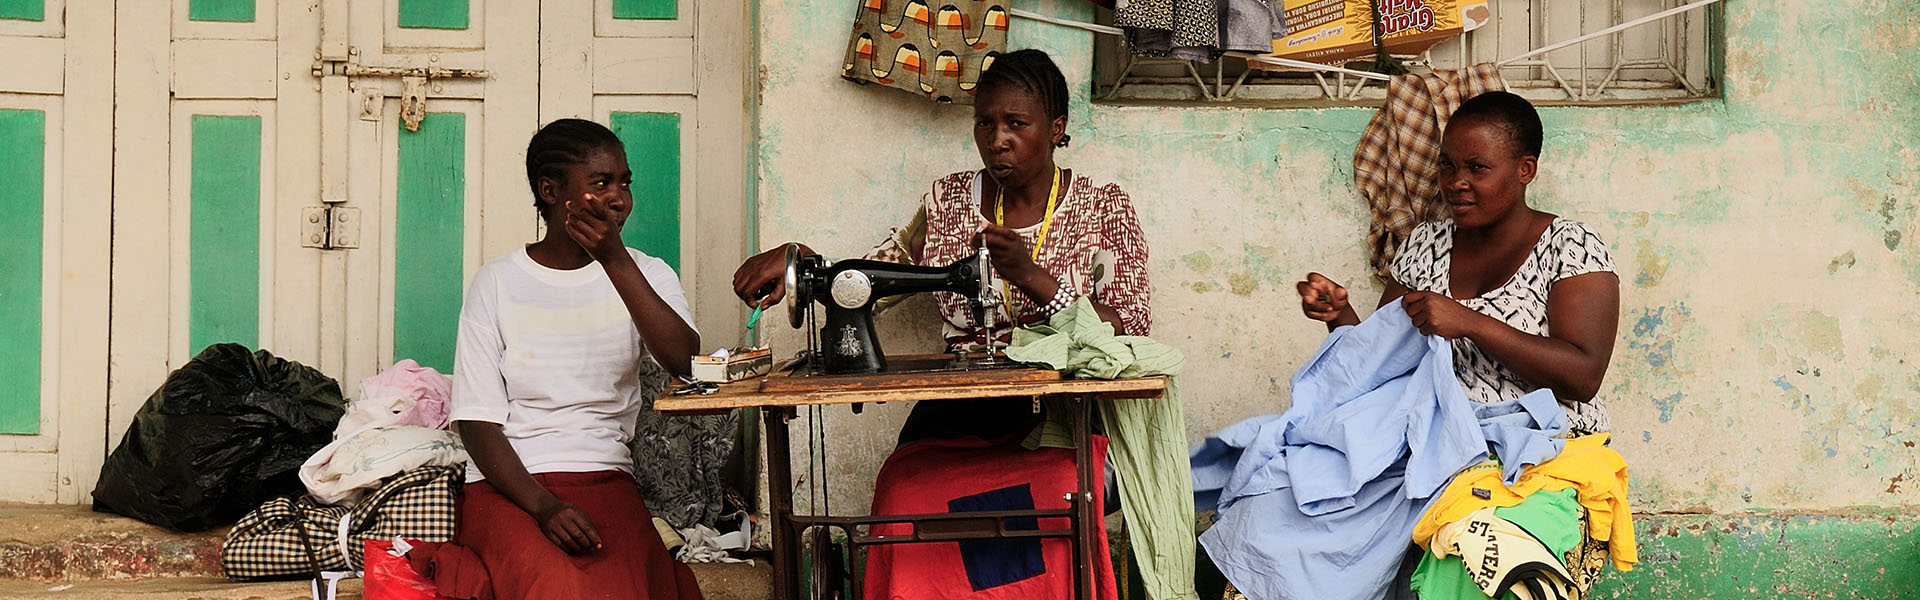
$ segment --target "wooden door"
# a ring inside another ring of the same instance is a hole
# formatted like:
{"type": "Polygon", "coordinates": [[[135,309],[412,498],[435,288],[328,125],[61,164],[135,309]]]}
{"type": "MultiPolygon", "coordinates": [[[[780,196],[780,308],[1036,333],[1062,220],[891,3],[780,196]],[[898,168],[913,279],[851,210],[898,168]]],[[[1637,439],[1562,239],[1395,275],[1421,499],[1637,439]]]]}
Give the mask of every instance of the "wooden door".
{"type": "Polygon", "coordinates": [[[90,490],[104,453],[107,328],[112,126],[103,116],[112,112],[113,6],[110,2],[27,0],[0,3],[0,56],[8,57],[0,73],[0,354],[0,502],[81,502],[90,490]]]}
{"type": "Polygon", "coordinates": [[[115,28],[112,161],[113,189],[111,336],[105,448],[118,445],[134,413],[168,375],[209,344],[228,342],[269,350],[282,357],[324,367],[319,351],[323,332],[315,325],[320,306],[319,254],[301,247],[302,210],[316,201],[319,102],[311,74],[319,22],[317,12],[268,0],[172,0],[118,3],[112,9],[115,28]]]}
{"type": "Polygon", "coordinates": [[[343,36],[327,25],[322,27],[321,53],[346,67],[344,73],[321,78],[323,107],[347,106],[340,126],[322,126],[322,189],[344,189],[342,206],[357,210],[359,248],[326,251],[322,290],[331,297],[321,316],[323,331],[336,332],[337,346],[322,346],[323,363],[334,364],[343,382],[355,382],[405,358],[450,373],[458,314],[468,280],[484,261],[531,239],[535,227],[524,181],[524,147],[537,126],[538,60],[537,4],[504,0],[328,0],[323,8],[345,7],[349,17],[343,36]]]}
{"type": "Polygon", "coordinates": [[[738,343],[745,311],[731,293],[731,272],[744,260],[746,248],[746,87],[750,51],[744,3],[684,0],[591,0],[542,3],[540,22],[540,122],[569,117],[590,119],[608,125],[623,140],[634,175],[634,210],[622,234],[628,245],[666,261],[678,274],[694,310],[696,325],[707,349],[738,343]]]}
{"type": "Polygon", "coordinates": [[[71,42],[51,42],[44,23],[14,27],[40,37],[17,43],[0,12],[0,51],[6,44],[68,44],[66,93],[54,90],[44,69],[0,73],[0,107],[41,106],[68,130],[90,135],[83,152],[51,136],[44,145],[92,168],[46,198],[82,188],[92,203],[47,205],[73,214],[58,224],[75,232],[58,239],[69,246],[93,245],[97,256],[65,247],[45,273],[63,273],[59,259],[94,269],[43,288],[42,311],[58,310],[63,321],[42,380],[70,370],[75,385],[40,395],[89,405],[59,434],[88,438],[70,464],[47,457],[68,447],[45,437],[0,437],[0,463],[46,475],[64,502],[84,500],[106,452],[119,443],[134,413],[164,378],[206,346],[221,341],[265,350],[319,368],[352,396],[357,382],[406,357],[448,372],[466,283],[480,264],[538,238],[538,222],[524,178],[524,148],[539,124],[566,115],[612,124],[632,150],[648,211],[629,243],[676,264],[712,347],[736,337],[743,313],[726,288],[746,234],[744,6],[698,7],[715,19],[702,21],[691,0],[271,0],[43,1],[52,14],[67,11],[66,34],[91,32],[75,24],[81,5],[105,32],[92,32],[92,53],[74,54],[71,42]],[[73,114],[77,90],[110,122],[59,119],[73,114]]]}

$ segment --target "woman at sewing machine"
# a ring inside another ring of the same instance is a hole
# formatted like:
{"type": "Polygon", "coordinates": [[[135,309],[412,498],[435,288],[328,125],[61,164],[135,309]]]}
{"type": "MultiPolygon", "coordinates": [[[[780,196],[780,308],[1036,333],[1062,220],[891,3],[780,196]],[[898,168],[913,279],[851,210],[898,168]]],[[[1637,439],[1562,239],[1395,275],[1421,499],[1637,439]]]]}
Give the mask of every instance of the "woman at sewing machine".
{"type": "MultiPolygon", "coordinates": [[[[1004,346],[1014,326],[1042,322],[1085,296],[1096,312],[1120,334],[1148,335],[1151,327],[1150,290],[1146,269],[1147,247],[1128,195],[1116,185],[1055,164],[1055,150],[1068,146],[1068,91],[1063,75],[1044,52],[1023,49],[999,56],[979,78],[971,128],[984,167],[938,178],[910,220],[867,253],[866,258],[922,265],[947,265],[987,247],[996,278],[1008,285],[1004,303],[986,335],[1004,346]]],[[[901,431],[897,459],[918,441],[977,437],[993,448],[1017,447],[1039,421],[1026,398],[1001,400],[928,402],[916,404],[901,431]]],[[[734,291],[747,304],[764,307],[780,301],[786,244],[750,258],[735,273],[734,291]]],[[[962,350],[983,340],[965,296],[943,291],[934,296],[948,348],[962,350]]],[[[915,494],[926,479],[891,480],[885,469],[876,487],[876,513],[889,505],[889,495],[915,494]]],[[[990,576],[973,582],[976,590],[1024,580],[990,576]]],[[[910,583],[897,581],[887,597],[917,597],[910,583]]],[[[1061,481],[1073,481],[1071,460],[1056,465],[1061,481]]],[[[1071,581],[1064,569],[1050,569],[1042,577],[1071,581]]],[[[970,454],[956,449],[948,455],[964,463],[970,454]]],[[[794,241],[803,256],[814,252],[794,241]]],[[[1104,565],[1108,553],[1095,552],[1104,565]]]]}
{"type": "MultiPolygon", "coordinates": [[[[1063,77],[1045,52],[1026,49],[999,56],[979,79],[972,130],[984,167],[940,177],[909,221],[868,252],[866,258],[913,264],[946,265],[973,254],[984,244],[989,250],[996,278],[1011,287],[988,335],[1004,346],[1015,325],[1042,322],[1083,295],[1118,334],[1148,335],[1151,327],[1146,244],[1128,195],[1113,183],[1096,183],[1089,175],[1056,166],[1053,153],[1069,144],[1066,85],[1063,77]]],[[[901,434],[901,443],[923,438],[975,435],[985,438],[1025,432],[1032,424],[1025,401],[928,403],[916,406],[901,434]]],[[[769,306],[780,301],[786,244],[750,258],[734,273],[734,291],[748,305],[769,306]]],[[[963,349],[982,341],[965,297],[945,292],[934,295],[945,340],[950,349],[963,349]]],[[[804,256],[815,252],[804,244],[792,241],[804,256]]]]}
{"type": "Polygon", "coordinates": [[[621,141],[603,125],[578,119],[560,119],[540,129],[530,142],[526,160],[528,179],[546,227],[545,238],[484,265],[476,273],[460,313],[451,418],[471,457],[455,541],[479,557],[496,598],[631,598],[695,600],[702,597],[690,570],[669,556],[634,480],[628,446],[643,401],[646,373],[661,370],[685,376],[698,343],[685,296],[673,270],[663,261],[624,246],[620,233],[634,202],[629,188],[633,177],[621,141]]]}

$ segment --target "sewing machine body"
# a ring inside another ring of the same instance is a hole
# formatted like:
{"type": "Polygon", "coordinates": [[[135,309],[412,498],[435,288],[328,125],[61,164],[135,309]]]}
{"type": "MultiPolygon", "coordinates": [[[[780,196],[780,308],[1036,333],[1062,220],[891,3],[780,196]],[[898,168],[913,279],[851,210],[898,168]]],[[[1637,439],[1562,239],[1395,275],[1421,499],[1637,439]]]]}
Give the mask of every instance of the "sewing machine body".
{"type": "Polygon", "coordinates": [[[832,262],[819,255],[801,256],[790,246],[785,283],[792,327],[806,327],[817,300],[825,316],[816,336],[809,335],[809,349],[820,373],[833,375],[875,373],[887,370],[887,361],[873,326],[873,307],[880,298],[904,294],[941,291],[952,292],[968,297],[974,306],[975,324],[983,324],[997,292],[993,284],[986,251],[941,267],[920,266],[861,259],[832,262]]]}

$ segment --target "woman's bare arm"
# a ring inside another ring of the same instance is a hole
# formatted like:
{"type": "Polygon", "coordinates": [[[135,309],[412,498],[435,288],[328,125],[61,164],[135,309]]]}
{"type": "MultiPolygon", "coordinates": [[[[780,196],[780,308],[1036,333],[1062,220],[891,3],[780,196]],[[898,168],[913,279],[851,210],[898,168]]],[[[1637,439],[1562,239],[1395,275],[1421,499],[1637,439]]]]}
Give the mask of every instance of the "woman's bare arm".
{"type": "Polygon", "coordinates": [[[1619,279],[1613,272],[1596,272],[1569,277],[1555,282],[1550,290],[1547,307],[1549,336],[1527,334],[1490,317],[1465,335],[1489,356],[1532,384],[1552,389],[1561,400],[1585,402],[1596,396],[1608,367],[1617,333],[1619,302],[1619,279]]]}

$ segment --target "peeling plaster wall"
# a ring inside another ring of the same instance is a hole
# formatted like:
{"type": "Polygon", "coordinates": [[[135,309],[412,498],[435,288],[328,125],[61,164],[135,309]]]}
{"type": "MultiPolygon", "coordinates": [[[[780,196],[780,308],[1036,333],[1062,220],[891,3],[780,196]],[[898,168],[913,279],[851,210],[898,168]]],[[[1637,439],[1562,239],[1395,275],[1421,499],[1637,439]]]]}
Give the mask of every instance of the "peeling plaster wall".
{"type": "MultiPolygon", "coordinates": [[[[1885,0],[1777,3],[1736,0],[1725,4],[1728,30],[1723,99],[1668,106],[1542,109],[1547,133],[1540,178],[1529,190],[1533,206],[1592,224],[1610,244],[1622,279],[1621,326],[1604,394],[1615,422],[1615,445],[1632,464],[1634,508],[1649,512],[1809,511],[1842,507],[1918,505],[1915,443],[1920,441],[1920,253],[1914,250],[1920,177],[1920,6],[1885,0]]],[[[1352,187],[1351,153],[1371,108],[1287,109],[1090,106],[1091,34],[1016,18],[1011,46],[1045,48],[1062,66],[1075,92],[1063,165],[1119,183],[1132,194],[1151,245],[1156,337],[1187,352],[1183,382],[1190,440],[1242,419],[1287,408],[1287,378],[1325,335],[1324,327],[1300,317],[1291,284],[1313,270],[1343,281],[1369,306],[1380,286],[1363,275],[1366,208],[1352,187]]],[[[980,166],[969,134],[970,107],[937,106],[899,91],[848,83],[836,78],[855,4],[850,0],[797,0],[759,4],[758,223],[762,248],[796,238],[833,257],[858,255],[906,218],[937,176],[980,166]]],[[[882,405],[855,416],[843,406],[824,410],[827,463],[834,513],[865,511],[873,477],[908,407],[882,405]]],[[[891,352],[937,349],[924,300],[888,315],[881,322],[891,352]]],[[[1016,1],[1014,5],[1081,20],[1092,16],[1085,1],[1016,1]]],[[[797,498],[814,496],[802,445],[796,444],[797,498]]],[[[804,342],[783,327],[774,339],[783,354],[804,342]]],[[[805,416],[794,423],[794,439],[804,440],[805,416]]]]}

